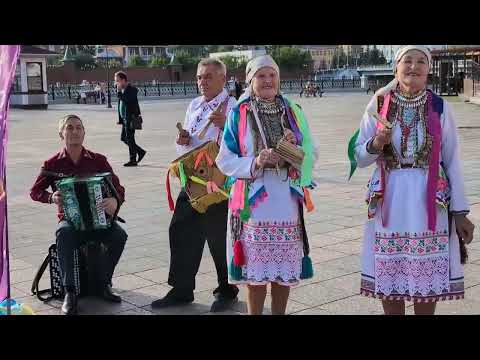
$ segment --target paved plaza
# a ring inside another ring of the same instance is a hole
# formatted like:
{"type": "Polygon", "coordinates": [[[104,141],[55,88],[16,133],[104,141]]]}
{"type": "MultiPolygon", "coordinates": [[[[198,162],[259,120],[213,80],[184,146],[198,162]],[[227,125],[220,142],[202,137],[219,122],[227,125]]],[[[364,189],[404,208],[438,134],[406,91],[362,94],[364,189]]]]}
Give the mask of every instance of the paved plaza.
{"type": "MultiPolygon", "coordinates": [[[[216,274],[214,264],[206,245],[202,262],[196,279],[195,300],[191,305],[163,310],[151,310],[150,303],[166,294],[170,288],[167,283],[169,260],[168,226],[172,215],[168,208],[165,187],[167,164],[176,157],[174,143],[177,121],[183,122],[188,99],[155,100],[140,102],[146,130],[137,132],[137,142],[149,152],[138,168],[126,168],[121,165],[128,160],[128,149],[120,140],[120,128],[117,124],[116,103],[111,110],[102,105],[65,104],[51,105],[47,111],[11,109],[9,119],[8,170],[8,196],[12,297],[31,306],[37,314],[60,314],[61,301],[55,301],[45,304],[30,294],[31,283],[50,246],[54,241],[54,230],[57,222],[55,206],[33,202],[28,193],[43,162],[61,148],[57,127],[58,118],[67,114],[78,114],[84,121],[86,128],[86,148],[105,154],[126,189],[126,201],[119,214],[128,222],[124,224],[129,236],[125,250],[114,275],[113,286],[123,299],[122,304],[110,304],[94,298],[80,298],[79,303],[79,314],[208,314],[213,298],[212,291],[216,286],[216,274]]],[[[294,98],[304,109],[320,148],[320,159],[314,174],[319,186],[312,194],[317,210],[306,215],[307,226],[315,272],[314,277],[292,289],[287,312],[294,315],[353,314],[382,314],[382,308],[379,300],[359,296],[361,239],[363,226],[367,215],[364,200],[365,186],[373,168],[359,169],[351,181],[347,182],[349,167],[346,151],[347,141],[357,127],[370,96],[360,93],[326,93],[323,98],[294,98]]],[[[480,314],[480,106],[463,103],[453,97],[446,99],[452,104],[459,130],[467,193],[471,206],[471,218],[477,227],[474,241],[469,247],[469,261],[465,268],[466,300],[441,302],[437,305],[437,314],[480,314]]],[[[227,314],[246,314],[246,290],[241,288],[238,302],[227,314]]],[[[48,270],[41,281],[41,288],[49,287],[48,270]]],[[[270,313],[270,298],[267,294],[265,313],[270,313]]],[[[173,192],[176,197],[179,191],[178,183],[174,180],[173,192]]],[[[411,315],[414,309],[411,305],[406,312],[411,315]]]]}

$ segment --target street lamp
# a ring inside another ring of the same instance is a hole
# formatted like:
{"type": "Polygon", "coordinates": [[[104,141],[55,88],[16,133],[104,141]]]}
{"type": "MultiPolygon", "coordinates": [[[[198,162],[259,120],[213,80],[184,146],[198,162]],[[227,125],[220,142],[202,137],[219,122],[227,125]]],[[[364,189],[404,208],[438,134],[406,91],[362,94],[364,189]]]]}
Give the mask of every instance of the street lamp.
{"type": "MultiPolygon", "coordinates": [[[[107,108],[112,108],[111,101],[110,89],[109,72],[109,62],[108,45],[105,45],[105,49],[107,54],[106,60],[107,62],[106,66],[107,72],[107,108]]],[[[96,50],[97,54],[96,55],[98,60],[99,54],[99,49],[100,45],[96,45],[96,50]]]]}
{"type": "Polygon", "coordinates": [[[108,45],[105,47],[107,55],[107,108],[112,108],[111,99],[110,89],[109,72],[109,60],[108,45]]]}

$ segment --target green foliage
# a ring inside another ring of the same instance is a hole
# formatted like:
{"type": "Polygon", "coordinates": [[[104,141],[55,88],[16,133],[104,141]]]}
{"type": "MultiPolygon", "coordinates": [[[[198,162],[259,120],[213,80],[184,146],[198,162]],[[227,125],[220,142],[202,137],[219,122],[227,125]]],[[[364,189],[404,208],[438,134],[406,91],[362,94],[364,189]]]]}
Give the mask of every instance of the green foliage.
{"type": "Polygon", "coordinates": [[[245,69],[248,62],[248,61],[245,57],[231,56],[233,55],[228,55],[220,58],[225,64],[227,68],[227,71],[231,71],[239,69],[245,69]]]}
{"type": "Polygon", "coordinates": [[[277,63],[279,67],[284,68],[288,70],[298,70],[303,69],[311,65],[312,61],[311,54],[307,51],[298,48],[285,46],[272,45],[267,47],[267,51],[277,63]]]}
{"type": "MultiPolygon", "coordinates": [[[[108,68],[112,69],[113,68],[122,68],[123,66],[122,62],[120,60],[116,59],[109,59],[108,62],[108,68]]],[[[105,69],[107,68],[107,60],[105,59],[97,59],[96,63],[97,65],[97,67],[105,69]]]]}
{"type": "Polygon", "coordinates": [[[200,60],[200,56],[194,56],[188,51],[184,49],[180,49],[175,52],[175,61],[185,67],[185,69],[189,69],[193,68],[197,65],[200,60]]]}
{"type": "Polygon", "coordinates": [[[50,67],[60,66],[64,63],[62,62],[63,56],[61,55],[57,56],[51,56],[47,57],[47,66],[50,67]]]}
{"type": "Polygon", "coordinates": [[[152,57],[148,65],[150,67],[160,67],[168,65],[170,61],[168,58],[154,55],[156,56],[152,56],[152,57]]]}
{"type": "Polygon", "coordinates": [[[77,54],[78,53],[82,53],[89,54],[93,56],[96,54],[96,46],[94,45],[75,45],[77,54]]]}
{"type": "Polygon", "coordinates": [[[138,55],[134,55],[130,57],[129,56],[128,65],[130,67],[139,67],[146,66],[146,61],[138,55]]]}
{"type": "Polygon", "coordinates": [[[88,53],[84,53],[80,52],[75,55],[73,59],[76,67],[81,70],[91,70],[96,68],[96,64],[93,55],[92,55],[88,53]]]}

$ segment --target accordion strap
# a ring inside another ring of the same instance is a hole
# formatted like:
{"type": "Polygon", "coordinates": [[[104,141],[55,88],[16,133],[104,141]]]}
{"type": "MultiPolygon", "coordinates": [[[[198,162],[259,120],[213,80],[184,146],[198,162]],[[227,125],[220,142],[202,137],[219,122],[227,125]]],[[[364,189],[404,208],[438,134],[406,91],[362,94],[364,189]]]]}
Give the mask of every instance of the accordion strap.
{"type": "Polygon", "coordinates": [[[112,217],[112,225],[117,218],[122,222],[124,223],[126,221],[122,220],[124,219],[118,218],[118,214],[120,207],[120,198],[118,193],[109,176],[106,176],[104,179],[106,183],[110,189],[114,198],[117,200],[117,207],[115,212],[113,216],[112,217]]]}
{"type": "Polygon", "coordinates": [[[74,176],[74,174],[69,174],[59,173],[47,170],[43,168],[42,167],[40,174],[40,175],[49,177],[60,178],[65,178],[74,176]]]}
{"type": "Polygon", "coordinates": [[[36,274],[32,284],[31,291],[32,294],[37,296],[37,297],[40,301],[47,302],[51,300],[53,298],[52,289],[49,289],[39,290],[39,284],[40,280],[49,264],[50,260],[50,254],[48,254],[44,260],[42,264],[36,274]],[[51,294],[50,295],[46,297],[42,297],[42,295],[47,293],[51,294]]]}

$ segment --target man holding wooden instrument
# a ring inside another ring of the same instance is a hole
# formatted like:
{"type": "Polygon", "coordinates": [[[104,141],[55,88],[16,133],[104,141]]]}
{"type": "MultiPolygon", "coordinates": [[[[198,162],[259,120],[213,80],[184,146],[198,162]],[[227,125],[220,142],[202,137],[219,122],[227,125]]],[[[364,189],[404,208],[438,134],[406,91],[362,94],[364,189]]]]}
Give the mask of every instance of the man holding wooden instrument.
{"type": "MultiPolygon", "coordinates": [[[[165,297],[152,303],[152,308],[163,308],[191,303],[194,299],[195,279],[201,260],[205,241],[207,241],[216,269],[219,286],[213,292],[216,299],[211,308],[211,313],[225,310],[237,299],[238,287],[228,284],[228,272],[226,256],[226,244],[228,200],[209,206],[205,213],[199,213],[191,206],[187,193],[182,189],[177,199],[173,216],[169,229],[169,234],[171,257],[168,284],[173,287],[165,297]]],[[[198,65],[197,72],[197,84],[202,96],[196,98],[188,105],[184,125],[176,124],[179,129],[176,141],[176,148],[179,156],[188,152],[209,141],[221,141],[226,118],[230,110],[236,103],[235,98],[229,96],[225,88],[226,76],[226,66],[222,61],[210,58],[202,60],[198,65]]]]}

